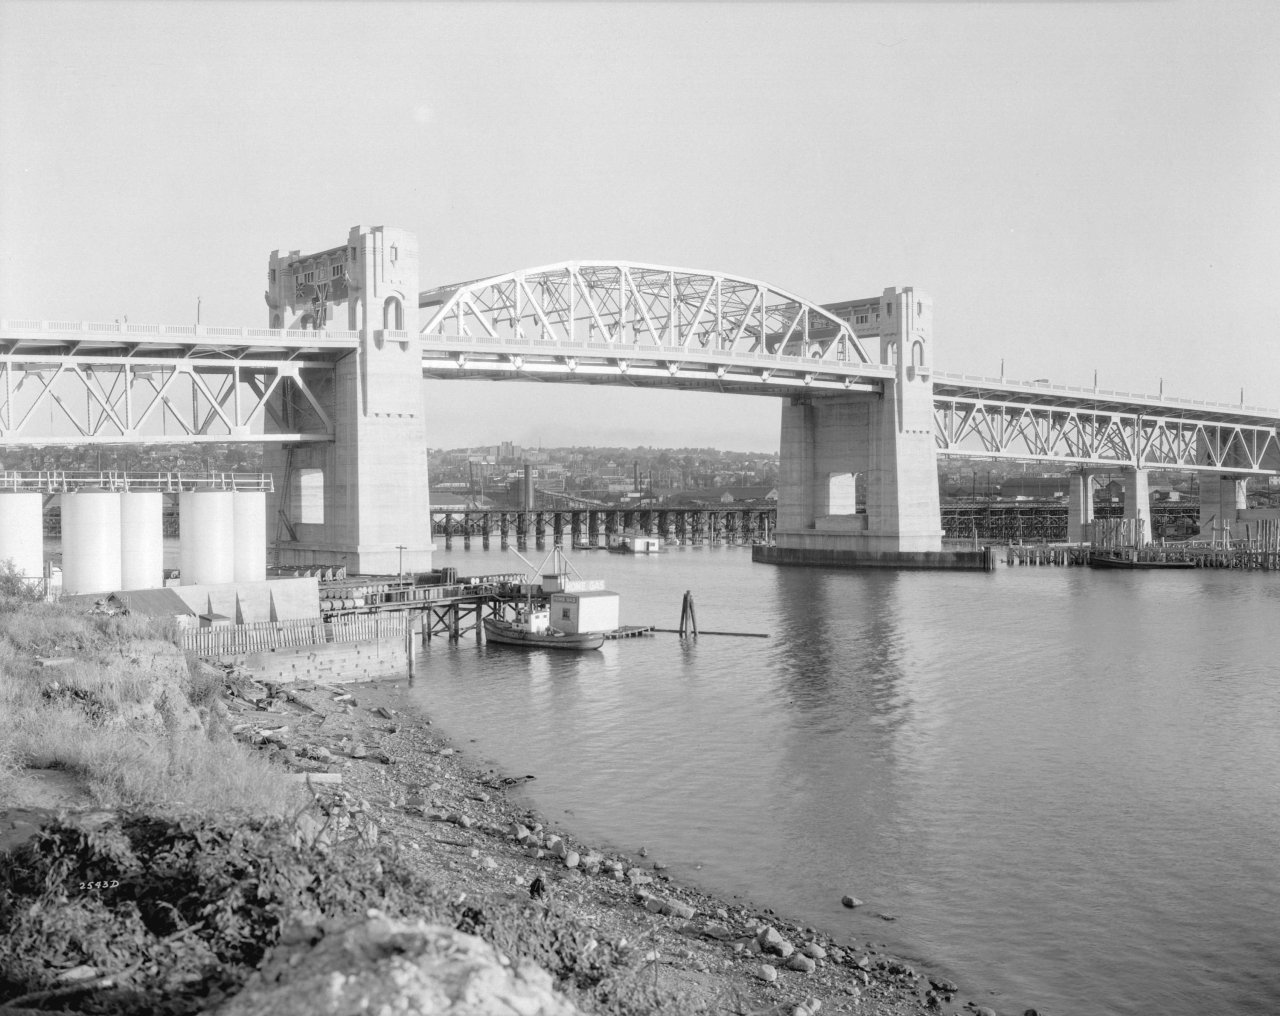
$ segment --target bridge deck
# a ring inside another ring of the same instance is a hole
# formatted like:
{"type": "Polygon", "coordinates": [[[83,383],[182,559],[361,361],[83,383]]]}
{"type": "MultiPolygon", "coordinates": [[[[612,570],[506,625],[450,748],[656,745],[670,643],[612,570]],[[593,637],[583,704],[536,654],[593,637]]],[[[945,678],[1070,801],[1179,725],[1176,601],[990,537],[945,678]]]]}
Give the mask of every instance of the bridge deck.
{"type": "MultiPolygon", "coordinates": [[[[324,370],[359,348],[359,332],[4,319],[0,326],[0,441],[7,444],[238,441],[332,441],[332,424],[305,371],[324,370]],[[306,431],[262,424],[271,413],[270,399],[284,386],[315,419],[306,431]],[[180,433],[154,433],[167,418],[180,433]],[[65,432],[52,431],[55,406],[65,432]]],[[[932,372],[938,452],[970,457],[1026,459],[1077,465],[1133,466],[1261,474],[1280,474],[1280,410],[1063,385],[932,372]]],[[[540,337],[375,331],[375,341],[420,346],[424,377],[435,379],[543,380],[815,398],[850,392],[880,393],[896,368],[864,360],[862,346],[834,345],[810,333],[803,314],[790,320],[807,338],[780,344],[696,341],[690,328],[679,342],[675,324],[624,340],[591,341],[545,328],[540,337]]]]}

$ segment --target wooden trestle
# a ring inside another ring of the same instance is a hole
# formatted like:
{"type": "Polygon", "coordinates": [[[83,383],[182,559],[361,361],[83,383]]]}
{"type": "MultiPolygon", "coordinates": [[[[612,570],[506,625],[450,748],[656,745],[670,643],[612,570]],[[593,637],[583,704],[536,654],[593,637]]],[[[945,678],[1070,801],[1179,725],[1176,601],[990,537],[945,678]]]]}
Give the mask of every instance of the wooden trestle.
{"type": "MultiPolygon", "coordinates": [[[[775,507],[702,509],[662,508],[536,509],[528,512],[509,509],[431,510],[433,535],[443,537],[445,549],[451,549],[460,537],[465,550],[472,548],[472,540],[478,538],[483,549],[490,549],[491,536],[497,535],[502,549],[507,549],[514,535],[517,549],[526,549],[532,535],[536,549],[544,549],[549,533],[554,546],[565,546],[566,536],[574,547],[595,546],[610,535],[626,532],[659,537],[676,544],[749,544],[758,539],[768,540],[776,527],[775,507]]],[[[940,515],[945,538],[973,538],[1001,543],[1013,543],[1029,540],[1065,541],[1067,534],[1067,505],[1065,500],[1007,501],[983,500],[944,503],[940,515]]],[[[1198,501],[1152,505],[1152,514],[1157,533],[1185,535],[1198,519],[1198,501]]],[[[1103,518],[1120,514],[1121,505],[1097,503],[1094,517],[1103,518]]]]}
{"type": "Polygon", "coordinates": [[[444,537],[445,550],[452,549],[454,538],[462,538],[464,549],[470,549],[472,539],[478,537],[484,549],[489,549],[491,536],[497,534],[502,549],[508,549],[513,535],[518,549],[526,549],[532,537],[536,549],[544,549],[549,534],[554,546],[566,546],[566,538],[573,547],[600,546],[609,536],[630,533],[660,538],[677,544],[749,544],[756,539],[767,539],[774,527],[776,508],[626,508],[538,509],[526,511],[510,509],[431,509],[433,535],[444,537]]]}

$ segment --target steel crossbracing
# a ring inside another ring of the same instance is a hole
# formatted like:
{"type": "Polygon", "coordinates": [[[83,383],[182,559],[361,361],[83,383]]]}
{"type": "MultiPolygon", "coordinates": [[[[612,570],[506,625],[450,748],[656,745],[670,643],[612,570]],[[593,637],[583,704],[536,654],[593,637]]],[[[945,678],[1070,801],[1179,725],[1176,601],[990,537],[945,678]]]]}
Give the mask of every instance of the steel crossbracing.
{"type": "Polygon", "coordinates": [[[826,388],[868,390],[893,371],[869,352],[853,325],[832,311],[766,284],[724,274],[626,262],[576,261],[520,271],[431,290],[420,295],[425,373],[429,376],[506,377],[557,374],[556,380],[746,391],[767,387],[770,394],[826,388]]]}
{"type": "Polygon", "coordinates": [[[359,333],[75,322],[5,322],[0,323],[0,444],[24,445],[143,444],[242,441],[331,441],[334,427],[316,388],[332,372],[335,358],[355,352],[359,333]]]}
{"type": "Polygon", "coordinates": [[[934,419],[938,452],[954,456],[1032,460],[1067,464],[1213,471],[1222,473],[1269,474],[1280,472],[1280,413],[1186,404],[1140,396],[1123,398],[1045,391],[1032,384],[999,387],[951,384],[944,375],[934,378],[934,419]]]}

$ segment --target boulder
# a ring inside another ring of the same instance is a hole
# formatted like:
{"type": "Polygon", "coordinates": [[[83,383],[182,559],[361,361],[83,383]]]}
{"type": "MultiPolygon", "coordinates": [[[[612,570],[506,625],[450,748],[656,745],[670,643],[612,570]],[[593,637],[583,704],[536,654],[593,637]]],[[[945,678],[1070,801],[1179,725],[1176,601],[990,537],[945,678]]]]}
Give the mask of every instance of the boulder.
{"type": "Polygon", "coordinates": [[[325,935],[317,944],[277,948],[239,994],[208,1012],[216,1016],[338,1016],[356,1012],[411,1012],[426,1016],[460,1016],[464,1014],[509,1012],[532,1016],[582,1016],[581,1010],[554,989],[550,974],[525,959],[505,964],[492,947],[479,938],[442,925],[394,920],[373,911],[368,918],[325,935]]]}
{"type": "Polygon", "coordinates": [[[785,940],[777,930],[770,926],[766,926],[756,935],[756,940],[763,952],[775,952],[781,947],[785,940]]]}
{"type": "Polygon", "coordinates": [[[815,961],[809,957],[799,953],[795,953],[786,960],[785,966],[791,970],[804,973],[812,973],[816,967],[815,961]]]}

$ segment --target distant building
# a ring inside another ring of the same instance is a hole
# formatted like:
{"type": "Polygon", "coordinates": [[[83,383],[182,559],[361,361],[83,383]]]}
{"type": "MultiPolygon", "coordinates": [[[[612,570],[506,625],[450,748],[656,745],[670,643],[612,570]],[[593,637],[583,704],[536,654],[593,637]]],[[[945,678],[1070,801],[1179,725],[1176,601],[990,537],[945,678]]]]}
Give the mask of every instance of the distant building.
{"type": "Polygon", "coordinates": [[[1009,477],[1000,482],[1000,496],[1009,499],[1041,499],[1064,498],[1068,495],[1068,478],[1064,477],[1027,476],[1023,477],[1009,477]]]}
{"type": "Polygon", "coordinates": [[[689,491],[672,492],[666,499],[666,503],[673,507],[709,507],[719,504],[745,506],[752,504],[776,504],[778,495],[776,486],[760,485],[754,486],[714,487],[689,491]]]}
{"type": "Polygon", "coordinates": [[[429,500],[432,510],[445,511],[460,511],[491,508],[494,504],[493,498],[470,493],[466,484],[451,484],[431,488],[429,492],[429,500]]]}

